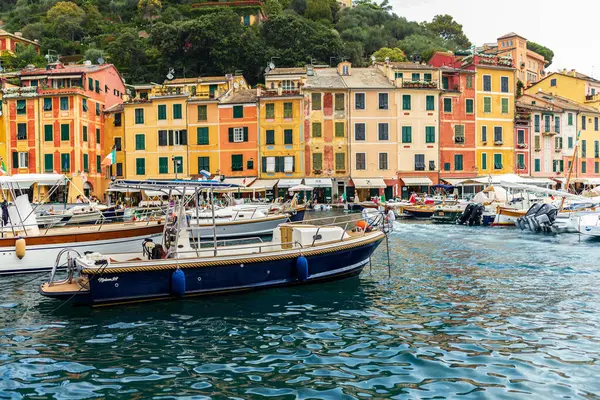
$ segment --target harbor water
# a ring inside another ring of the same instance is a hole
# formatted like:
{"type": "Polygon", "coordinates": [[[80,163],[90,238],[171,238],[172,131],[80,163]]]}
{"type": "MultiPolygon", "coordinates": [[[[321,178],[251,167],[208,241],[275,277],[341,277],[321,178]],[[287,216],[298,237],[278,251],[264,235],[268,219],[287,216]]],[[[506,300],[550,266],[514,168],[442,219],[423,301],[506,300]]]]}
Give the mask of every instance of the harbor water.
{"type": "Polygon", "coordinates": [[[510,399],[600,398],[600,242],[573,235],[538,235],[511,229],[479,228],[400,221],[389,238],[391,280],[388,276],[387,252],[384,241],[360,278],[319,285],[269,290],[238,295],[94,309],[76,308],[39,296],[36,288],[47,276],[12,276],[0,278],[0,398],[46,398],[69,399],[112,398],[135,399],[354,399],[411,398],[510,399]]]}

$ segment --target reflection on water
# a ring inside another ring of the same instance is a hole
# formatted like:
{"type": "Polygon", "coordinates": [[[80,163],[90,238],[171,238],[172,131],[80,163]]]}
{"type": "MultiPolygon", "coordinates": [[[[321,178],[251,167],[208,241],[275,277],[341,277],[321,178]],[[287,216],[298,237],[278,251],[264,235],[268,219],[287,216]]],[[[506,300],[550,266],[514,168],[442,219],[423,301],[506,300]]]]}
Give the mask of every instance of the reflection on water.
{"type": "Polygon", "coordinates": [[[38,296],[32,275],[0,279],[0,397],[113,398],[312,398],[335,399],[368,398],[538,398],[596,398],[600,392],[600,358],[598,242],[580,240],[576,235],[540,236],[511,230],[399,223],[389,239],[393,279],[387,280],[387,259],[384,242],[373,258],[371,275],[368,267],[360,278],[322,285],[275,290],[208,299],[197,299],[105,309],[73,308],[38,296]]]}

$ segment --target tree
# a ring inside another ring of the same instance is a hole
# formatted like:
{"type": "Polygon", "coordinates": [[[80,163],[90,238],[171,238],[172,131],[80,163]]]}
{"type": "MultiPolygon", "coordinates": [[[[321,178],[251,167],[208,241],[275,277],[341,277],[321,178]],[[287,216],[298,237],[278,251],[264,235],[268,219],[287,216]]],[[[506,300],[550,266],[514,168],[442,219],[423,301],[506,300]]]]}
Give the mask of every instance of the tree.
{"type": "Polygon", "coordinates": [[[47,18],[53,26],[54,30],[59,36],[62,31],[68,33],[71,40],[75,40],[75,34],[81,31],[81,26],[85,18],[85,12],[78,6],[74,3],[70,2],[62,1],[55,4],[46,14],[47,18]]]}
{"type": "Polygon", "coordinates": [[[97,48],[95,48],[91,47],[86,50],[84,55],[84,59],[87,60],[91,61],[92,63],[97,64],[99,58],[103,58],[103,51],[97,48]]]}
{"type": "Polygon", "coordinates": [[[314,21],[325,20],[332,22],[333,20],[333,16],[331,7],[328,1],[322,0],[308,0],[306,9],[304,13],[304,16],[314,21]]]}
{"type": "Polygon", "coordinates": [[[552,62],[554,56],[554,52],[550,49],[544,46],[534,42],[528,40],[527,45],[527,49],[528,49],[537,53],[543,56],[544,56],[546,62],[545,64],[545,68],[549,68],[548,67],[552,62]]]}
{"type": "Polygon", "coordinates": [[[264,2],[263,9],[265,15],[269,17],[274,16],[279,14],[283,12],[283,8],[282,6],[278,0],[267,0],[264,2]]]}
{"type": "Polygon", "coordinates": [[[411,35],[401,41],[399,47],[406,53],[410,59],[413,56],[419,56],[423,60],[427,60],[438,50],[445,50],[444,44],[442,43],[440,38],[423,35],[411,35]]]}
{"type": "Polygon", "coordinates": [[[392,48],[384,47],[372,54],[372,57],[375,57],[375,60],[381,62],[385,61],[387,57],[387,59],[392,62],[403,62],[408,61],[403,51],[399,48],[392,48]]]}
{"type": "Polygon", "coordinates": [[[462,25],[455,21],[453,17],[447,14],[442,15],[436,15],[430,23],[424,23],[425,27],[430,31],[438,35],[444,40],[453,42],[458,46],[464,49],[470,47],[471,43],[464,33],[462,25]]]}
{"type": "Polygon", "coordinates": [[[139,0],[138,5],[138,10],[141,14],[144,19],[149,20],[156,18],[159,14],[162,8],[162,4],[161,0],[139,0]]]}

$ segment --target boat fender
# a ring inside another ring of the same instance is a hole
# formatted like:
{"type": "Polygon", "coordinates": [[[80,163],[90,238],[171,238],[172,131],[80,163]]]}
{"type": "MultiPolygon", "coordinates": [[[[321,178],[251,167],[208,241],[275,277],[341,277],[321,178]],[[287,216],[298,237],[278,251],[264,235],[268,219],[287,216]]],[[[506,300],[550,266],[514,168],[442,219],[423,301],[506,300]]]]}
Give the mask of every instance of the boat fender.
{"type": "Polygon", "coordinates": [[[307,259],[303,256],[301,256],[297,258],[296,265],[296,274],[299,280],[304,281],[309,278],[307,277],[309,276],[308,263],[307,259]]]}
{"type": "Polygon", "coordinates": [[[171,290],[172,294],[178,297],[184,297],[186,290],[186,279],[185,274],[182,270],[178,268],[172,273],[171,290]]]}
{"type": "Polygon", "coordinates": [[[19,259],[23,259],[25,255],[26,251],[26,242],[24,238],[20,237],[16,240],[15,244],[16,248],[16,255],[19,259]]]}

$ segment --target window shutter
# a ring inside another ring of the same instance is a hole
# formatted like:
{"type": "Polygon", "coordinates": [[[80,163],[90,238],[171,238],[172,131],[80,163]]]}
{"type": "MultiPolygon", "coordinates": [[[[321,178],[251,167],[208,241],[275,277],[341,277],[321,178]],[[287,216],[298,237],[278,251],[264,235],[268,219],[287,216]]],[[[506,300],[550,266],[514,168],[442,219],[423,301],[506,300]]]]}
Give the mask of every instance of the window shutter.
{"type": "Polygon", "coordinates": [[[19,156],[18,152],[13,152],[12,156],[13,160],[13,168],[18,168],[19,164],[19,156]]]}
{"type": "Polygon", "coordinates": [[[234,135],[233,131],[234,132],[233,128],[229,128],[228,130],[229,138],[229,142],[234,142],[234,135]]]}
{"type": "Polygon", "coordinates": [[[244,142],[248,142],[249,141],[248,136],[248,127],[245,127],[243,128],[244,142]]]}
{"type": "Polygon", "coordinates": [[[266,172],[267,168],[267,159],[266,157],[262,157],[262,171],[263,173],[266,172]]]}
{"type": "Polygon", "coordinates": [[[187,130],[183,129],[185,130],[180,131],[181,137],[180,144],[182,145],[186,145],[188,144],[188,140],[187,130]]]}
{"type": "Polygon", "coordinates": [[[295,172],[295,156],[290,157],[292,158],[292,172],[295,172]]]}
{"type": "Polygon", "coordinates": [[[168,144],[169,146],[173,146],[174,141],[173,138],[173,134],[174,134],[173,130],[169,130],[168,133],[168,144]]]}

